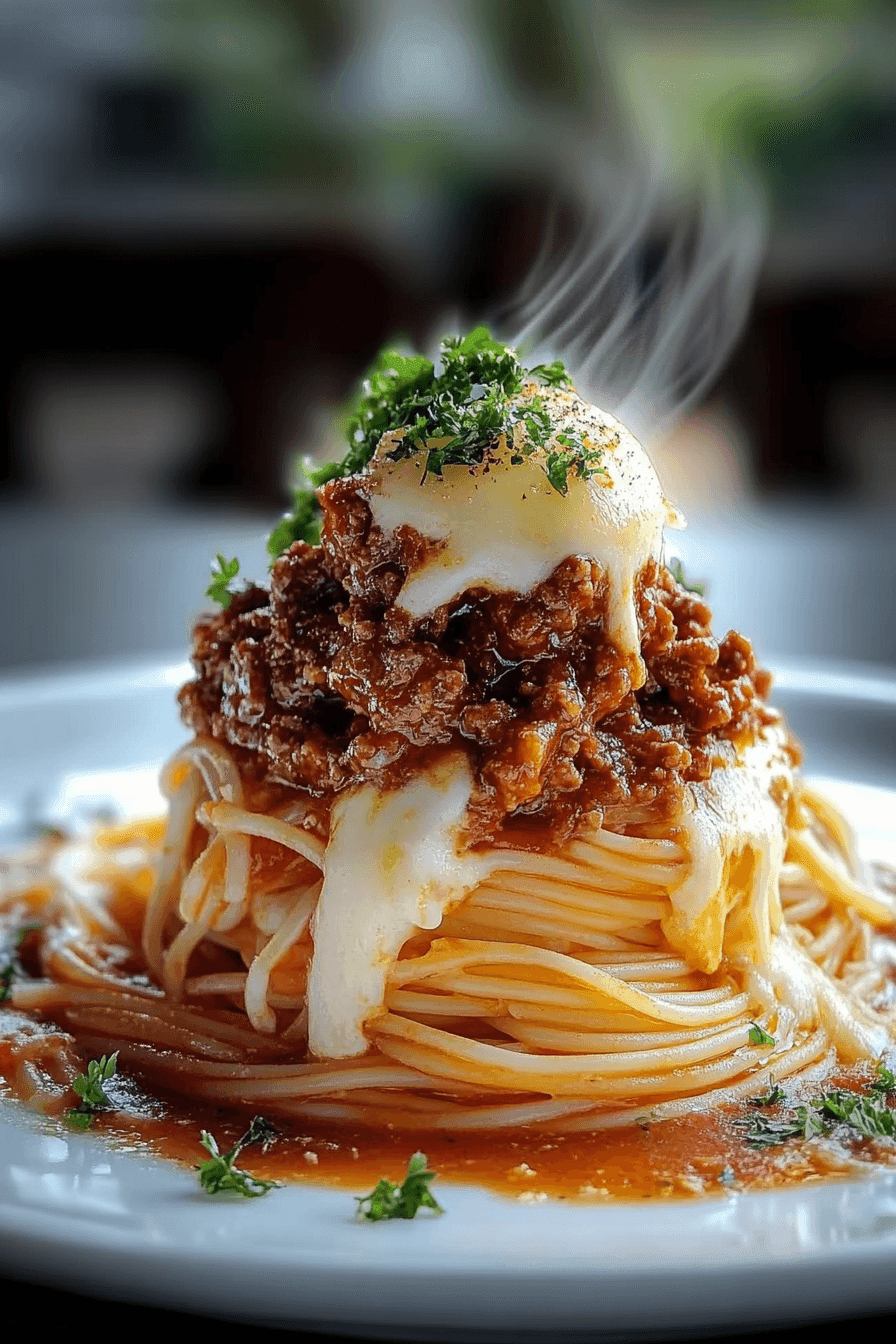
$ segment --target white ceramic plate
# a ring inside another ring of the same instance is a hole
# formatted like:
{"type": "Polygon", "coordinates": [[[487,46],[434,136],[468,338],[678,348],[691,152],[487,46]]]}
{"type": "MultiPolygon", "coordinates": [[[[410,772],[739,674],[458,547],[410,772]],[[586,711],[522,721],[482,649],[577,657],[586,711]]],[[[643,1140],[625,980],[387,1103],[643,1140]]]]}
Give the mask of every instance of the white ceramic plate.
{"type": "MultiPolygon", "coordinates": [[[[353,1200],[344,1192],[294,1185],[256,1201],[223,1202],[203,1196],[191,1175],[165,1163],[109,1151],[87,1136],[51,1136],[25,1110],[8,1104],[0,1113],[0,1262],[6,1275],[103,1296],[268,1324],[395,1338],[564,1339],[724,1331],[896,1309],[896,1175],[798,1190],[726,1195],[694,1201],[604,1205],[523,1204],[471,1187],[442,1185],[443,1218],[371,1225],[355,1223],[353,1200]]],[[[11,844],[36,820],[68,819],[106,802],[133,813],[153,804],[156,767],[183,736],[172,700],[187,668],[145,664],[0,683],[0,842],[11,844]]],[[[805,744],[811,774],[824,776],[854,818],[872,856],[896,859],[896,679],[872,669],[780,666],[778,698],[805,744]]]]}

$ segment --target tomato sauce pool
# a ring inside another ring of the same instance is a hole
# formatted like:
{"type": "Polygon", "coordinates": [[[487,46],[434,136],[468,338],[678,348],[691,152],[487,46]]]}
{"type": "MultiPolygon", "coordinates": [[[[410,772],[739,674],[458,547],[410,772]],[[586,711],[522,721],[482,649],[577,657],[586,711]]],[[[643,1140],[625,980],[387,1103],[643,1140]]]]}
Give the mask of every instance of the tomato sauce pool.
{"type": "MultiPolygon", "coordinates": [[[[643,1121],[623,1128],[560,1134],[530,1128],[467,1133],[364,1128],[335,1122],[273,1120],[277,1133],[269,1145],[247,1144],[236,1161],[239,1168],[263,1179],[338,1187],[355,1196],[367,1193],[384,1177],[399,1183],[414,1151],[423,1151],[436,1174],[435,1193],[452,1182],[480,1185],[512,1199],[532,1203],[551,1199],[593,1202],[721,1195],[736,1190],[773,1188],[853,1175],[875,1163],[896,1164],[896,1144],[835,1129],[833,1138],[820,1143],[792,1139],[757,1149],[747,1141],[747,1125],[760,1108],[750,1104],[658,1122],[643,1121]]],[[[105,1087],[113,1108],[95,1115],[88,1133],[119,1151],[161,1155],[194,1169],[210,1156],[199,1139],[204,1129],[213,1135],[221,1153],[231,1148],[246,1131],[252,1115],[213,1105],[189,1103],[181,1096],[156,1089],[149,1093],[132,1077],[118,1075],[105,1087]]],[[[843,1071],[825,1080],[824,1087],[866,1088],[872,1076],[866,1068],[843,1071]]],[[[792,1083],[781,1106],[761,1108],[763,1115],[779,1117],[812,1098],[792,1083]]],[[[0,1045],[0,1072],[6,1077],[5,1095],[15,1096],[9,1052],[0,1045]]],[[[60,1133],[69,1132],[64,1119],[48,1119],[46,1124],[60,1133]]]]}

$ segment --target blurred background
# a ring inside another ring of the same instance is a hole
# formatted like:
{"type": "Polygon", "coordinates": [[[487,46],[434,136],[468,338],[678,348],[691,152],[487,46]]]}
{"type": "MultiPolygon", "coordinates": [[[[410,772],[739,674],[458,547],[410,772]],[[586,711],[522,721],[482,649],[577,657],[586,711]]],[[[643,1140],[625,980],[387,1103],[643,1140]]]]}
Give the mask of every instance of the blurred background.
{"type": "Polygon", "coordinates": [[[599,4],[563,0],[0,0],[0,264],[6,336],[0,351],[0,670],[8,674],[71,661],[183,655],[216,550],[240,557],[245,574],[265,575],[264,537],[287,502],[297,452],[333,455],[331,417],[382,342],[401,334],[420,344],[450,325],[485,318],[558,347],[582,370],[583,385],[629,411],[691,527],[677,542],[690,575],[707,578],[719,628],[743,628],[765,658],[809,657],[896,665],[896,381],[896,22],[892,5],[871,0],[599,4]]]}

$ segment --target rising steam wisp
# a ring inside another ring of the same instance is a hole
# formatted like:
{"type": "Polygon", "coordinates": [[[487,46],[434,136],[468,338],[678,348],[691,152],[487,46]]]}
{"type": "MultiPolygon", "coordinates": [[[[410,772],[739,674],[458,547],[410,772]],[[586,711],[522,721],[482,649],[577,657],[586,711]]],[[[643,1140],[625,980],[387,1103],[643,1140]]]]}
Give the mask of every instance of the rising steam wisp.
{"type": "Polygon", "coordinates": [[[746,320],[762,255],[764,223],[758,196],[744,176],[708,172],[699,193],[677,199],[647,171],[602,167],[571,242],[564,247],[554,227],[517,298],[496,320],[513,345],[564,358],[581,392],[617,416],[647,442],[658,437],[675,418],[701,399],[722,367],[746,320]]]}

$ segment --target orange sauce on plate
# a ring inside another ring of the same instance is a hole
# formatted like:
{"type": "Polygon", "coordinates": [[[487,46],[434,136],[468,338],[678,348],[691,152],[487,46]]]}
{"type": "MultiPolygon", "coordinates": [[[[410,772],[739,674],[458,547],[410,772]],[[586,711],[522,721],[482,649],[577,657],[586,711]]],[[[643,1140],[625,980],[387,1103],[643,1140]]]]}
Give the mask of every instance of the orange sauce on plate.
{"type": "MultiPolygon", "coordinates": [[[[315,1182],[362,1195],[384,1177],[400,1182],[411,1154],[421,1149],[441,1183],[459,1182],[481,1186],[526,1204],[551,1199],[597,1202],[719,1195],[738,1190],[773,1188],[857,1174],[858,1164],[896,1163],[896,1142],[836,1131],[833,1159],[830,1145],[791,1140],[758,1150],[747,1144],[743,1121],[758,1111],[749,1104],[660,1122],[645,1121],[623,1128],[561,1134],[526,1128],[466,1133],[373,1129],[334,1122],[273,1120],[278,1134],[266,1149],[256,1144],[242,1150],[236,1165],[258,1177],[285,1182],[315,1182]]],[[[223,1153],[245,1133],[250,1115],[159,1090],[145,1091],[137,1078],[119,1074],[105,1087],[114,1108],[96,1115],[88,1132],[119,1150],[161,1155],[193,1169],[210,1156],[200,1143],[201,1130],[211,1131],[223,1153]]],[[[843,1070],[810,1090],[791,1083],[786,1089],[785,1109],[833,1087],[864,1088],[873,1076],[867,1068],[843,1070]]],[[[5,1096],[14,1097],[10,1045],[0,1037],[0,1075],[6,1079],[5,1096]]],[[[46,1120],[61,1133],[70,1133],[63,1119],[46,1120]]],[[[762,1109],[771,1119],[780,1116],[778,1108],[762,1109]]]]}

